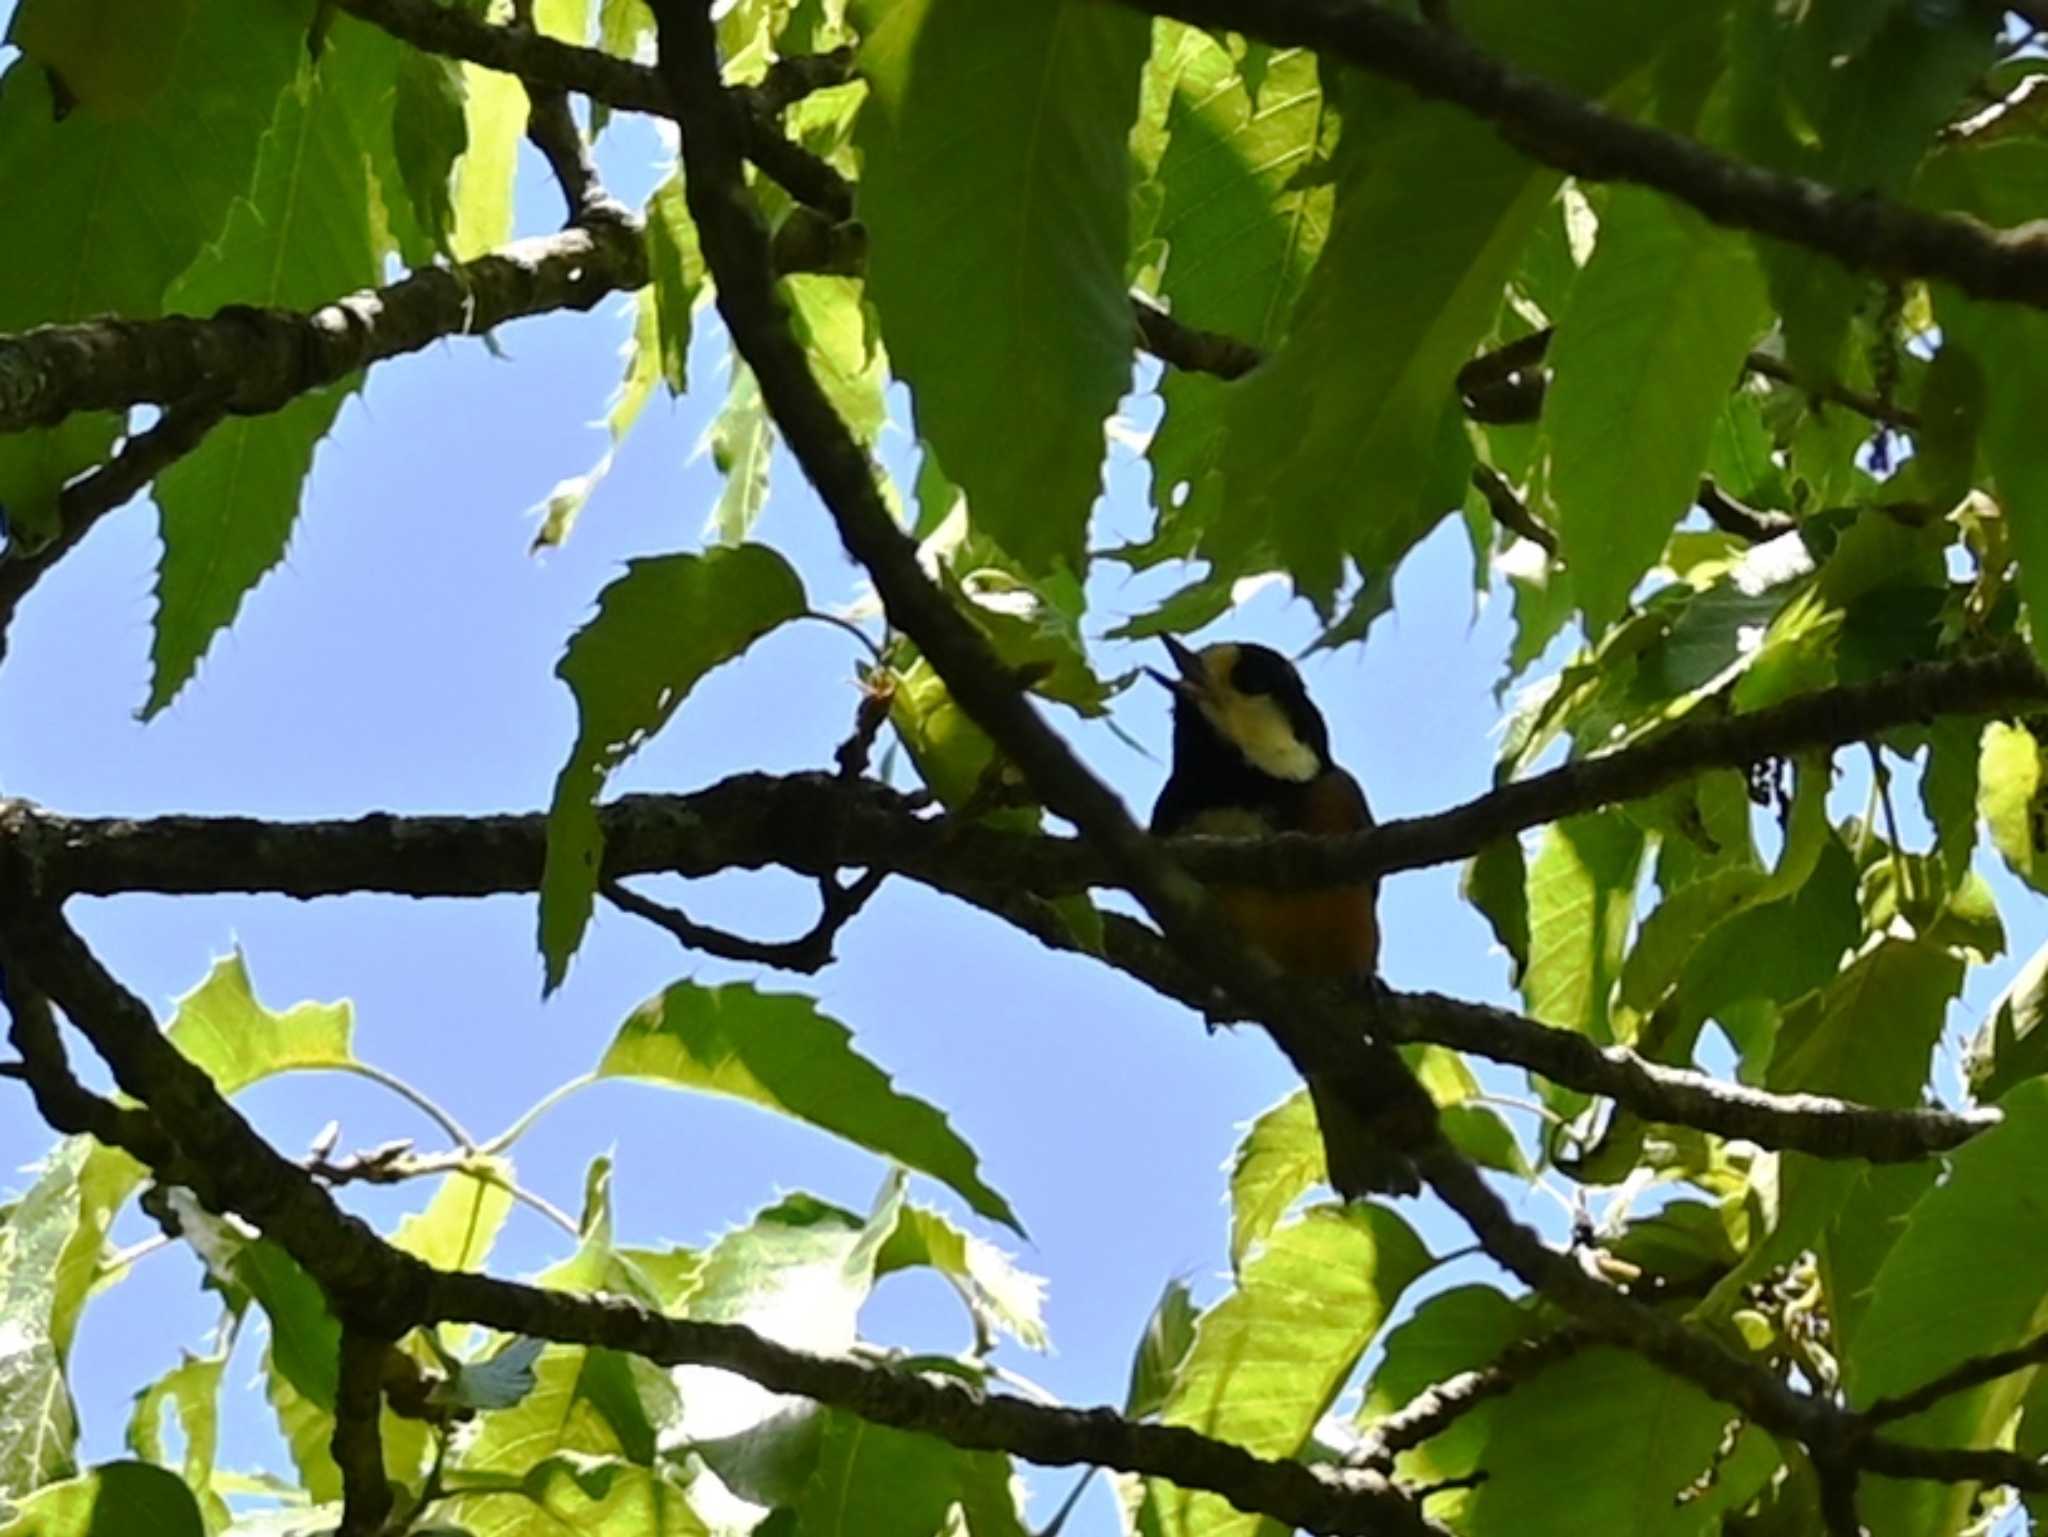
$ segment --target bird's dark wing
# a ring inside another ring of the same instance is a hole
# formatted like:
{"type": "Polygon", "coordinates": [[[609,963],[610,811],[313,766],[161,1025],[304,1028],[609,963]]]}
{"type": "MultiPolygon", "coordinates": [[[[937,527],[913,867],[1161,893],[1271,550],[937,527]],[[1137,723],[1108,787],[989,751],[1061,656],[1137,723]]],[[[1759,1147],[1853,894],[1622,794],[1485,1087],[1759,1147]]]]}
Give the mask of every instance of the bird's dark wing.
{"type": "Polygon", "coordinates": [[[1190,785],[1178,772],[1169,777],[1154,806],[1150,822],[1150,830],[1154,835],[1169,836],[1184,830],[1200,807],[1190,785]]]}

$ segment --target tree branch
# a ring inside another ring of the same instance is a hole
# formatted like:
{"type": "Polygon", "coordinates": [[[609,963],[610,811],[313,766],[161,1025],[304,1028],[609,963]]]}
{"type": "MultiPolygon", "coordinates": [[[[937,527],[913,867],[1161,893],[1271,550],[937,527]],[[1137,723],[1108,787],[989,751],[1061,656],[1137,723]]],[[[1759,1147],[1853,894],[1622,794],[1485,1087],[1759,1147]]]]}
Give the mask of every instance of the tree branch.
{"type": "MultiPolygon", "coordinates": [[[[284,1247],[316,1279],[363,1350],[427,1322],[469,1321],[552,1340],[609,1345],[667,1365],[723,1366],[776,1391],[801,1394],[883,1424],[929,1433],[966,1448],[1004,1450],[1050,1465],[1088,1463],[1163,1478],[1315,1532],[1441,1537],[1386,1480],[1370,1472],[1326,1470],[1262,1458],[1188,1430],[1133,1423],[1107,1409],[1060,1409],[978,1392],[951,1378],[930,1378],[855,1359],[786,1349],[742,1326],[670,1319],[619,1299],[575,1296],[473,1274],[438,1271],[394,1248],[339,1207],[308,1171],[284,1159],[221,1097],[210,1080],[159,1031],[146,1006],[103,969],[58,913],[24,893],[19,862],[4,873],[7,974],[46,989],[114,1067],[118,1081],[175,1131],[181,1184],[189,1162],[205,1174],[193,1187],[215,1211],[238,1211],[284,1247]]],[[[360,1422],[336,1453],[345,1471],[356,1460],[350,1505],[375,1506],[366,1433],[360,1422]]],[[[375,1389],[377,1380],[358,1359],[357,1392],[375,1389]]]]}
{"type": "Polygon", "coordinates": [[[1737,161],[1684,137],[1622,117],[1476,49],[1455,33],[1429,26],[1370,0],[1124,0],[1137,9],[1203,26],[1225,27],[1274,45],[1307,47],[1369,73],[1395,80],[1428,98],[1448,101],[1492,124],[1519,149],[1542,163],[1587,180],[1616,180],[1640,184],[1682,201],[1717,222],[1820,251],[1850,269],[1892,278],[1919,276],[1947,281],[1975,298],[2048,307],[2048,230],[2036,225],[1999,230],[1963,215],[1922,212],[1864,192],[1851,192],[1737,161]]]}
{"type": "Polygon", "coordinates": [[[48,542],[32,550],[10,550],[0,558],[0,658],[5,656],[8,630],[20,603],[48,570],[80,542],[100,518],[126,504],[174,462],[195,450],[224,412],[210,400],[201,400],[168,408],[154,425],[130,439],[111,461],[61,491],[57,505],[58,530],[48,542]]]}
{"type": "Polygon", "coordinates": [[[455,268],[422,268],[387,286],[351,294],[310,313],[232,306],[208,318],[172,316],[140,321],[114,318],[39,327],[0,339],[0,434],[55,423],[71,413],[208,399],[232,414],[262,414],[386,358],[416,351],[450,336],[480,334],[513,319],[567,309],[586,310],[610,293],[638,288],[648,282],[647,259],[638,225],[622,218],[515,243],[455,268]]]}
{"type": "Polygon", "coordinates": [[[330,1449],[342,1476],[344,1507],[337,1537],[379,1537],[394,1508],[394,1494],[385,1472],[381,1434],[382,1380],[385,1357],[392,1346],[384,1339],[344,1325],[340,1342],[339,1374],[330,1449]]]}
{"type": "MultiPolygon", "coordinates": [[[[1107,875],[1084,866],[1071,841],[993,832],[914,814],[910,799],[876,785],[820,775],[742,775],[691,795],[627,797],[602,809],[608,883],[633,874],[709,875],[723,869],[777,866],[817,878],[854,867],[901,874],[982,908],[1057,949],[1081,953],[1072,933],[1044,899],[1107,875]]],[[[537,889],[545,840],[544,817],[369,817],[347,822],[275,823],[240,818],[72,819],[16,802],[0,810],[0,847],[23,861],[52,895],[269,893],[304,898],[370,891],[425,897],[469,897],[537,889]]],[[[1379,1028],[1393,1040],[1434,1042],[1536,1072],[1562,1085],[1611,1098],[1644,1117],[1821,1156],[1903,1161],[1952,1148],[1998,1122],[1993,1110],[1875,1109],[1808,1095],[1780,1095],[1654,1062],[1499,1009],[1426,993],[1386,995],[1379,1028]]],[[[1143,923],[1110,912],[1100,959],[1216,1021],[1244,1015],[1143,923]]]]}
{"type": "Polygon", "coordinates": [[[687,947],[726,960],[763,965],[813,975],[834,960],[833,943],[840,931],[855,917],[887,877],[887,870],[867,870],[849,886],[842,886],[831,876],[820,876],[821,914],[811,930],[793,941],[759,942],[693,921],[682,912],[641,895],[612,880],[601,881],[599,890],[614,905],[663,929],[687,947]]]}
{"type": "Polygon", "coordinates": [[[1505,1394],[1552,1365],[1585,1349],[1596,1338],[1586,1329],[1569,1325],[1511,1346],[1488,1365],[1454,1375],[1423,1390],[1400,1409],[1375,1423],[1347,1459],[1349,1465],[1375,1467],[1390,1472],[1396,1457],[1441,1433],[1482,1403],[1505,1394]]]}
{"type": "Polygon", "coordinates": [[[2012,1349],[1966,1360],[1912,1391],[1874,1402],[1862,1416],[1871,1425],[1887,1424],[1922,1413],[1945,1398],[2048,1361],[2048,1333],[2012,1349]]]}

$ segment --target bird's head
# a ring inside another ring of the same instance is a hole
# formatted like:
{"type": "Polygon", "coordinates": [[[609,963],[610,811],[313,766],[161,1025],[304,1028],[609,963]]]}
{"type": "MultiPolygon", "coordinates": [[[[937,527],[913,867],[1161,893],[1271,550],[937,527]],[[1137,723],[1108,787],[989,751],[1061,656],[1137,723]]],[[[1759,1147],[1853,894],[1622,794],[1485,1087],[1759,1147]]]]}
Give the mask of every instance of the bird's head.
{"type": "Polygon", "coordinates": [[[1152,676],[1173,691],[1175,702],[1175,750],[1177,761],[1186,753],[1213,752],[1218,745],[1234,752],[1248,767],[1270,778],[1299,783],[1313,779],[1330,766],[1328,730],[1293,664],[1273,649],[1253,643],[1217,643],[1197,651],[1168,636],[1163,638],[1175,665],[1174,676],[1150,669],[1152,676]]]}

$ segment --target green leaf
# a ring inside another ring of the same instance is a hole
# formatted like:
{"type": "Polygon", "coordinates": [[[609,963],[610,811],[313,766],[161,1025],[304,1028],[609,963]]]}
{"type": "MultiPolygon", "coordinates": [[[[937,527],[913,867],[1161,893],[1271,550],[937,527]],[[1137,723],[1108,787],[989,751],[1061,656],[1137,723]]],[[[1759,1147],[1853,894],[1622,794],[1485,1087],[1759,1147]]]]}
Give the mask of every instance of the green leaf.
{"type": "Polygon", "coordinates": [[[872,447],[888,416],[884,396],[888,369],[864,311],[862,283],[852,278],[818,274],[794,274],[784,279],[780,289],[787,301],[791,332],[805,348],[814,374],[844,423],[863,446],[872,447]]]}
{"type": "Polygon", "coordinates": [[[1126,1417],[1136,1420],[1149,1418],[1164,1408],[1180,1368],[1193,1345],[1198,1318],[1189,1287],[1181,1280],[1168,1281],[1150,1316],[1133,1361],[1124,1410],[1126,1417]]]}
{"type": "MultiPolygon", "coordinates": [[[[2006,1119],[1950,1155],[1950,1175],[1914,1207],[1906,1227],[1877,1272],[1865,1321],[1843,1362],[1844,1382],[1853,1408],[1918,1387],[1967,1359],[2014,1348],[2048,1329],[2048,1229],[2040,1193],[2031,1180],[2014,1179],[2014,1170],[2041,1168],[2048,1155],[2048,1085],[2035,1080],[2016,1087],[2001,1103],[2006,1119]],[[1996,1235],[1996,1263],[1985,1263],[1985,1236],[1996,1235]]],[[[1913,1444],[1971,1448],[1995,1445],[2039,1368],[2030,1367],[1942,1400],[1935,1408],[1892,1426],[1890,1432],[1913,1444]]],[[[1862,1505],[1875,1537],[1957,1530],[1971,1505],[1973,1486],[1874,1483],[1862,1505]]]]}
{"type": "Polygon", "coordinates": [[[705,534],[734,547],[746,540],[767,502],[775,429],[751,369],[735,355],[726,404],[706,429],[700,449],[708,452],[726,484],[705,526],[705,534]]]}
{"type": "Polygon", "coordinates": [[[519,78],[466,62],[462,66],[466,145],[455,176],[453,248],[458,260],[469,261],[508,241],[512,230],[512,197],[519,147],[525,131],[530,101],[519,78]]]}
{"type": "MultiPolygon", "coordinates": [[[[1404,86],[1346,76],[1342,106],[1346,129],[1335,151],[1336,203],[1333,222],[1285,340],[1257,372],[1231,387],[1221,465],[1227,500],[1201,537],[1200,552],[1230,570],[1254,569],[1270,551],[1321,606],[1336,589],[1345,555],[1367,571],[1388,568],[1438,519],[1463,502],[1470,459],[1453,379],[1495,322],[1506,281],[1560,180],[1461,109],[1418,100],[1404,86]]],[[[1569,18],[1502,0],[1462,6],[1459,25],[1483,47],[1555,82],[1598,98],[1644,61],[1664,29],[1639,7],[1602,0],[1575,8],[1569,18]]]]}
{"type": "MultiPolygon", "coordinates": [[[[1429,1265],[1429,1254],[1408,1224],[1384,1207],[1321,1205],[1274,1231],[1243,1269],[1237,1288],[1203,1315],[1161,1418],[1239,1445],[1262,1457],[1298,1456],[1404,1289],[1429,1265]]],[[[1218,1497],[1155,1483],[1152,1493],[1167,1533],[1252,1532],[1259,1518],[1234,1511],[1218,1497]]]]}
{"type": "Polygon", "coordinates": [[[1309,1094],[1299,1089],[1259,1115],[1233,1154],[1229,1180],[1231,1213],[1230,1257],[1233,1271],[1241,1277],[1247,1255],[1269,1235],[1304,1192],[1327,1178],[1325,1149],[1309,1094]]]}
{"type": "Polygon", "coordinates": [[[2048,1014],[2048,945],[2043,945],[2024,964],[1993,1003],[1980,1030],[1970,1044],[1964,1059],[1964,1074],[1973,1094],[1980,1102],[1996,1101],[2022,1081],[2048,1072],[2048,1033],[2039,1028],[2048,1014]]]}
{"type": "Polygon", "coordinates": [[[684,1491],[658,1471],[566,1447],[506,1473],[518,1473],[514,1494],[463,1495],[434,1506],[432,1527],[419,1528],[422,1537],[435,1537],[444,1532],[469,1537],[559,1537],[566,1532],[588,1533],[595,1537],[642,1537],[653,1532],[665,1537],[708,1537],[710,1529],[694,1511],[684,1491]]]}
{"type": "Polygon", "coordinates": [[[1488,1408],[1482,1465],[1489,1476],[1473,1492],[1443,1500],[1432,1513],[1474,1537],[1573,1537],[1589,1532],[1626,1532],[1648,1537],[1704,1537],[1719,1530],[1719,1514],[1748,1502],[1774,1470],[1779,1459],[1769,1434],[1746,1425],[1732,1455],[1721,1461],[1718,1451],[1731,1418],[1726,1408],[1698,1389],[1626,1351],[1602,1348],[1571,1356],[1488,1408]],[[1712,1469],[1712,1485],[1685,1499],[1712,1469]]]}
{"type": "Polygon", "coordinates": [[[911,1266],[936,1269],[959,1288],[984,1338],[996,1331],[1006,1333],[1030,1350],[1043,1351],[1051,1348],[1043,1320],[1045,1279],[1019,1269],[1013,1259],[988,1242],[963,1231],[941,1213],[928,1207],[907,1206],[876,1260],[877,1278],[911,1266]]]}
{"type": "Polygon", "coordinates": [[[851,1033],[802,996],[760,992],[747,983],[712,987],[679,982],[629,1015],[595,1070],[600,1077],[628,1077],[733,1097],[820,1128],[947,1184],[980,1214],[1023,1232],[1007,1201],[981,1180],[977,1156],[933,1106],[895,1090],[887,1074],[851,1048],[851,1033]]]}
{"type": "Polygon", "coordinates": [[[1920,779],[1920,798],[1923,811],[1936,831],[1936,856],[1951,884],[1959,880],[1969,866],[1977,841],[1980,741],[1984,723],[1969,717],[1944,716],[1929,726],[1927,753],[1920,779]]]}
{"type": "MultiPolygon", "coordinates": [[[[1161,131],[1167,136],[1156,172],[1159,212],[1153,235],[1166,249],[1166,265],[1158,292],[1186,322],[1267,348],[1279,342],[1329,229],[1335,190],[1327,180],[1304,185],[1297,179],[1314,157],[1327,157],[1334,147],[1338,114],[1321,87],[1315,56],[1307,50],[1276,50],[1267,57],[1266,87],[1257,100],[1227,50],[1195,28],[1176,31],[1173,89],[1161,131]]],[[[1182,516],[1205,519],[1212,509],[1221,424],[1228,393],[1215,379],[1169,368],[1159,384],[1164,416],[1146,451],[1153,468],[1153,496],[1164,527],[1182,516]]]]}
{"type": "MultiPolygon", "coordinates": [[[[1506,1349],[1531,1334],[1533,1320],[1527,1307],[1516,1304],[1492,1287],[1468,1283],[1425,1298],[1410,1318],[1388,1332],[1383,1359],[1368,1384],[1357,1423],[1367,1430],[1439,1382],[1494,1362],[1506,1349]]],[[[1473,1439],[1454,1424],[1450,1431],[1425,1443],[1423,1471],[1427,1476],[1454,1476],[1450,1469],[1468,1473],[1476,1462],[1463,1456],[1455,1443],[1473,1439]]],[[[1402,1471],[1414,1471],[1406,1461],[1402,1471]]]]}
{"type": "Polygon", "coordinates": [[[1937,1160],[1913,1163],[1869,1166],[1861,1169],[1815,1250],[1827,1299],[1832,1349],[1838,1361],[1861,1348],[1861,1328],[1868,1312],[1878,1272],[1905,1227],[1910,1212],[1943,1172],[1937,1160]]]}
{"type": "Polygon", "coordinates": [[[1461,881],[1461,896],[1485,917],[1494,935],[1509,957],[1512,979],[1519,979],[1529,962],[1530,938],[1526,861],[1519,837],[1510,835],[1487,844],[1467,863],[1461,881]]]}
{"type": "MultiPolygon", "coordinates": [[[[8,281],[0,287],[0,333],[110,313],[138,321],[162,314],[165,289],[222,230],[231,202],[248,189],[258,150],[280,98],[301,67],[305,12],[298,5],[269,5],[251,14],[233,6],[115,0],[88,11],[69,0],[26,0],[13,19],[12,38],[26,50],[0,77],[0,221],[9,229],[8,281]],[[71,112],[58,112],[45,64],[61,73],[81,100],[71,112]],[[124,238],[142,228],[148,238],[124,238]]],[[[46,430],[0,438],[0,500],[15,536],[34,546],[54,530],[55,496],[66,479],[100,460],[119,432],[119,418],[95,413],[46,430]]]]}
{"type": "Polygon", "coordinates": [[[706,552],[638,559],[600,594],[598,615],[573,637],[556,671],[576,695],[579,733],[557,781],[550,809],[541,898],[540,940],[549,991],[560,984],[590,916],[604,849],[595,804],[607,778],[640,744],[661,729],[701,676],[740,654],[764,633],[804,610],[802,587],[783,557],[762,546],[745,545],[706,552]]]}
{"type": "Polygon", "coordinates": [[[346,1001],[330,1004],[302,1002],[280,1013],[267,1008],[257,999],[244,955],[238,949],[214,962],[205,980],[178,1001],[166,1034],[186,1057],[204,1070],[223,1094],[231,1095],[275,1073],[308,1068],[349,1068],[357,1064],[352,1049],[352,1006],[346,1001]]]}
{"type": "Polygon", "coordinates": [[[707,275],[695,225],[689,213],[681,176],[679,171],[666,179],[649,199],[645,213],[653,296],[659,323],[661,370],[672,394],[683,394],[687,383],[686,367],[695,308],[704,291],[707,275]]]}
{"type": "Polygon", "coordinates": [[[44,1487],[22,1500],[12,1520],[0,1521],[0,1537],[125,1537],[128,1533],[147,1532],[153,1537],[204,1537],[205,1527],[195,1497],[178,1476],[148,1462],[121,1461],[102,1464],[76,1478],[44,1487]]]}
{"type": "Polygon", "coordinates": [[[864,38],[859,65],[872,93],[860,116],[856,140],[864,164],[858,210],[871,235],[867,284],[894,372],[911,387],[919,436],[933,443],[972,504],[975,522],[1034,573],[1085,566],[1084,531],[1100,487],[1104,424],[1130,378],[1132,343],[1125,283],[1130,163],[1127,146],[1150,27],[1143,16],[1076,0],[991,8],[974,0],[866,0],[854,8],[864,38]]]}
{"type": "MultiPolygon", "coordinates": [[[[1878,1107],[1899,1108],[1919,1103],[1949,1002],[1961,985],[1965,964],[1950,952],[1925,943],[1888,938],[1863,953],[1824,987],[1786,1011],[1763,1085],[1776,1092],[1822,1094],[1878,1107]]],[[[1778,1156],[1775,1221],[1700,1307],[1702,1316],[1723,1317],[1751,1282],[1809,1245],[1848,1195],[1860,1171],[1853,1162],[1789,1152],[1778,1156]]]]}
{"type": "Polygon", "coordinates": [[[927,1435],[891,1429],[835,1408],[824,1413],[814,1468],[793,1508],[798,1532],[830,1532],[836,1537],[925,1537],[942,1531],[957,1494],[954,1466],[961,1455],[944,1442],[927,1435]]]}
{"type": "Polygon", "coordinates": [[[454,171],[467,146],[462,67],[457,62],[406,47],[397,71],[391,132],[398,171],[415,219],[437,253],[452,257],[455,222],[454,171]]]}
{"type": "Polygon", "coordinates": [[[1543,406],[1543,505],[1572,569],[1577,600],[1596,630],[1617,619],[1644,573],[1655,563],[1672,529],[1693,503],[1716,419],[1744,358],[1768,319],[1762,282],[1745,240],[1658,194],[1627,186],[1615,188],[1601,219],[1598,244],[1571,297],[1547,359],[1555,373],[1543,406]]]}
{"type": "Polygon", "coordinates": [[[183,1445],[180,1473],[188,1489],[203,1507],[208,1531],[219,1531],[233,1519],[226,1504],[212,1484],[218,1438],[219,1390],[228,1355],[197,1357],[181,1351],[181,1363],[135,1395],[135,1406],[126,1433],[126,1444],[136,1456],[152,1464],[169,1465],[162,1443],[161,1420],[167,1406],[176,1414],[183,1445]]]}
{"type": "MultiPolygon", "coordinates": [[[[352,382],[300,396],[277,413],[227,419],[155,482],[163,535],[147,717],[161,711],[189,680],[216,633],[231,623],[247,592],[283,557],[315,447],[331,427],[352,382]]],[[[170,308],[199,315],[239,302],[304,310],[377,281],[380,265],[365,151],[352,123],[350,92],[359,82],[336,58],[280,97],[276,120],[265,134],[250,195],[234,202],[222,239],[187,270],[166,296],[170,308]]]]}
{"type": "MultiPolygon", "coordinates": [[[[79,1136],[62,1142],[40,1177],[0,1225],[0,1498],[19,1498],[74,1472],[73,1452],[79,1429],[64,1372],[64,1349],[57,1335],[55,1314],[63,1294],[62,1265],[80,1230],[79,1179],[93,1144],[79,1136]]],[[[98,1249],[97,1235],[87,1256],[98,1249]]]]}
{"type": "Polygon", "coordinates": [[[1587,814],[1551,825],[1528,872],[1530,959],[1520,987],[1531,1014],[1545,1023],[1564,1027],[1603,1043],[1610,1039],[1610,995],[1621,970],[1643,852],[1642,832],[1620,812],[1587,814]]]}
{"type": "Polygon", "coordinates": [[[2048,787],[2041,745],[2024,723],[1995,721],[1986,725],[1981,741],[1977,807],[1986,824],[1992,841],[2010,869],[2034,889],[2048,891],[2048,787]]]}
{"type": "Polygon", "coordinates": [[[512,1204],[510,1164],[507,1160],[479,1157],[474,1170],[456,1170],[445,1177],[425,1209],[402,1218],[389,1242],[442,1271],[481,1270],[512,1204]]]}
{"type": "MultiPolygon", "coordinates": [[[[1811,21],[1788,27],[1787,15],[1752,6],[1731,30],[1738,147],[1752,160],[1826,182],[1849,194],[1895,195],[1992,61],[1996,28],[1979,25],[1975,17],[1939,6],[1892,4],[1861,7],[1863,36],[1847,36],[1811,21]]],[[[1817,380],[1835,375],[1853,314],[1866,297],[1867,280],[1806,247],[1761,239],[1757,244],[1781,315],[1790,362],[1817,380]]]]}

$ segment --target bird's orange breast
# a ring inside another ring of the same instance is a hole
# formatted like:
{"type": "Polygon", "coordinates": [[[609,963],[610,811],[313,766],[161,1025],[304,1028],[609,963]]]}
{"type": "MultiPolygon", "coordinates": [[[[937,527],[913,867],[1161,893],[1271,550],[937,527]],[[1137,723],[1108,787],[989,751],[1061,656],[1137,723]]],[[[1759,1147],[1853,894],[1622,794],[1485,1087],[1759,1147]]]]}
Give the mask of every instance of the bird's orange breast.
{"type": "Polygon", "coordinates": [[[1238,887],[1215,887],[1214,899],[1241,934],[1268,954],[1286,973],[1327,978],[1366,976],[1376,971],[1378,944],[1374,889],[1366,885],[1294,892],[1238,887]]]}

